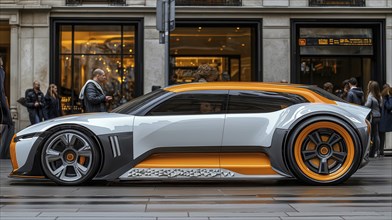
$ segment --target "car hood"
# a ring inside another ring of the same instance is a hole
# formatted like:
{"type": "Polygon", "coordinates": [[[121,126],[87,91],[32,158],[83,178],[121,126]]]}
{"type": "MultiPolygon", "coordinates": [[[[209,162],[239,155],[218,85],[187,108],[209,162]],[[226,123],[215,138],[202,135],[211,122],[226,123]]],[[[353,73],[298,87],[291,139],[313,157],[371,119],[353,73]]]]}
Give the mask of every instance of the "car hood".
{"type": "Polygon", "coordinates": [[[130,115],[114,113],[108,113],[90,113],[71,115],[48,120],[37,124],[32,125],[24,129],[17,133],[17,136],[47,131],[56,126],[63,125],[76,125],[84,127],[92,131],[97,135],[115,133],[132,132],[132,128],[134,116],[130,115]]]}

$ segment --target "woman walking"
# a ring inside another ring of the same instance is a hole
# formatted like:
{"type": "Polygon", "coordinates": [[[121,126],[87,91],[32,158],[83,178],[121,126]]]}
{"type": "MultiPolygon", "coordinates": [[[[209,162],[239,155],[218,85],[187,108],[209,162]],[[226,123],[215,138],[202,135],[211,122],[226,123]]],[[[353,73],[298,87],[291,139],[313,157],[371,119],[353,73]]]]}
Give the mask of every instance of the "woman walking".
{"type": "Polygon", "coordinates": [[[376,157],[379,155],[380,147],[379,126],[380,121],[381,117],[381,110],[380,106],[381,100],[380,88],[377,82],[375,81],[370,81],[368,85],[368,93],[367,100],[365,104],[365,106],[371,108],[372,119],[371,128],[371,139],[373,143],[373,144],[370,150],[369,157],[376,157]]]}
{"type": "Polygon", "coordinates": [[[54,84],[50,84],[44,99],[45,101],[44,116],[45,120],[46,120],[58,117],[62,115],[61,112],[61,108],[60,99],[57,92],[57,86],[54,84]]]}

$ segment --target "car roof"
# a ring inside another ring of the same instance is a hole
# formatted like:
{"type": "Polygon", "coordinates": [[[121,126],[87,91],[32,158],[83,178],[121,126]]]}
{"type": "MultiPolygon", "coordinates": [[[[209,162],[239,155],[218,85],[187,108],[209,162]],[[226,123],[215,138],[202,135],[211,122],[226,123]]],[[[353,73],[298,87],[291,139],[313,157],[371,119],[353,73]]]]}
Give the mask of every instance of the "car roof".
{"type": "Polygon", "coordinates": [[[308,89],[307,90],[308,85],[282,83],[251,82],[202,82],[200,83],[195,83],[179,84],[171,86],[164,88],[164,90],[177,93],[182,92],[196,91],[215,90],[248,90],[257,91],[278,92],[294,94],[300,95],[307,99],[308,101],[317,103],[321,103],[336,104],[336,102],[326,98],[308,89]]]}

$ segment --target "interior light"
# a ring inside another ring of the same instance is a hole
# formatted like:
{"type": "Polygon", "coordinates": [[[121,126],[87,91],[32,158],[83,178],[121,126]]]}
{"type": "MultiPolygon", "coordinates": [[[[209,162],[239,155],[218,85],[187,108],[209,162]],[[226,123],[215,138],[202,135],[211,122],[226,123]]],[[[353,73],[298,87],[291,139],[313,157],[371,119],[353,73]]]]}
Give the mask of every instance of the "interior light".
{"type": "Polygon", "coordinates": [[[133,50],[131,49],[129,49],[129,52],[133,52],[133,50]]]}
{"type": "Polygon", "coordinates": [[[246,45],[244,43],[240,45],[243,47],[246,45]]]}
{"type": "Polygon", "coordinates": [[[235,28],[238,30],[240,30],[240,27],[235,28]]]}
{"type": "Polygon", "coordinates": [[[223,51],[223,48],[220,48],[221,51],[223,51]]]}
{"type": "Polygon", "coordinates": [[[117,44],[114,44],[114,47],[117,47],[117,44]]]}
{"type": "Polygon", "coordinates": [[[203,29],[201,28],[203,27],[198,27],[199,30],[203,29]]]}
{"type": "Polygon", "coordinates": [[[176,38],[176,41],[180,41],[180,38],[176,38]]]}

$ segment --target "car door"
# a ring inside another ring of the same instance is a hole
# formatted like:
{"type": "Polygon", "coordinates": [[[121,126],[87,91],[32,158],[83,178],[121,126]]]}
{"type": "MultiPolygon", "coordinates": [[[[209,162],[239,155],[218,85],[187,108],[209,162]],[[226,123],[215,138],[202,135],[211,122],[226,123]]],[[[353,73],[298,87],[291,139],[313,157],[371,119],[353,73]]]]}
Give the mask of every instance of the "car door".
{"type": "Polygon", "coordinates": [[[264,147],[269,147],[271,144],[272,136],[276,125],[284,111],[282,110],[293,103],[287,95],[273,92],[257,91],[248,91],[230,90],[229,93],[228,106],[224,130],[222,145],[222,150],[226,152],[239,150],[240,151],[247,151],[253,148],[244,149],[249,146],[264,147]]]}
{"type": "MultiPolygon", "coordinates": [[[[134,122],[134,158],[149,152],[202,152],[219,152],[222,143],[222,139],[228,90],[213,90],[211,91],[197,91],[180,93],[176,93],[153,107],[144,116],[136,116],[134,122]]],[[[215,167],[219,166],[219,156],[214,157],[215,167]]]]}

